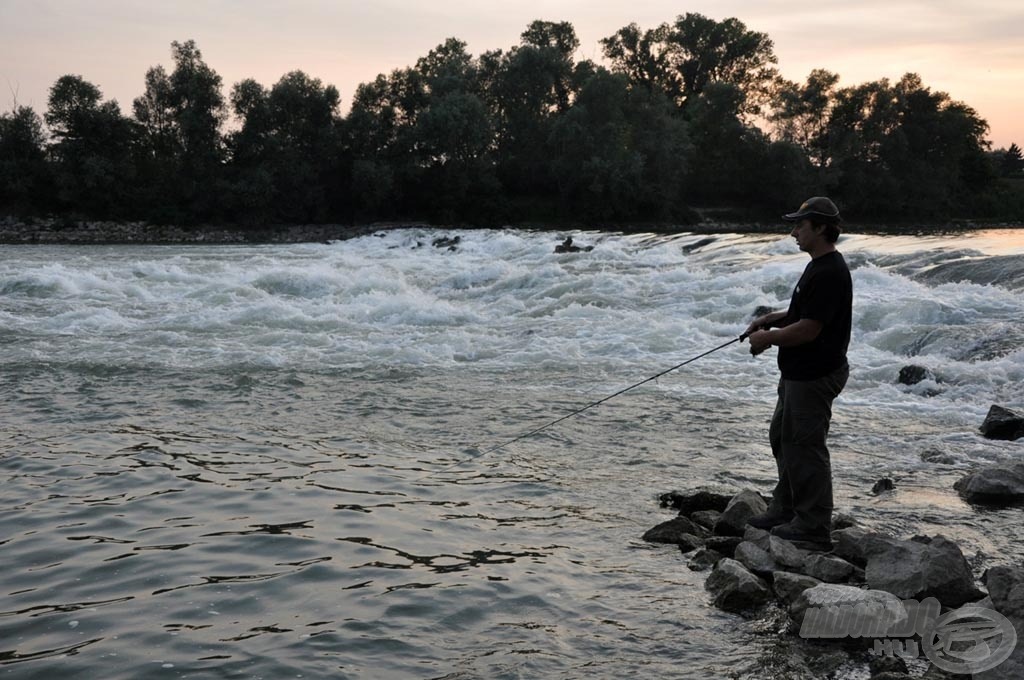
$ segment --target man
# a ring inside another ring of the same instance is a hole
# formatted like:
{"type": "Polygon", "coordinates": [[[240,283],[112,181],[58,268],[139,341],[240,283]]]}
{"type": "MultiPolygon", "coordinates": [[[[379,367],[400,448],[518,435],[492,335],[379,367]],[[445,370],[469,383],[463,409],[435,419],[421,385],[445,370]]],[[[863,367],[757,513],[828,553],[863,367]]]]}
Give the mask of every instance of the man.
{"type": "Polygon", "coordinates": [[[778,387],[778,399],[770,428],[770,442],[777,465],[779,479],[767,512],[751,518],[747,523],[809,550],[828,550],[832,547],[830,535],[833,500],[830,460],[826,440],[830,425],[832,402],[845,386],[849,373],[846,355],[850,339],[852,311],[852,281],[848,266],[836,247],[841,219],[836,205],[826,197],[814,197],[803,203],[797,211],[783,216],[784,221],[795,223],[792,233],[800,249],[812,257],[794,291],[787,311],[766,314],[754,320],[748,329],[751,354],[758,355],[772,345],[779,346],[778,363],[781,375],[778,387]]]}

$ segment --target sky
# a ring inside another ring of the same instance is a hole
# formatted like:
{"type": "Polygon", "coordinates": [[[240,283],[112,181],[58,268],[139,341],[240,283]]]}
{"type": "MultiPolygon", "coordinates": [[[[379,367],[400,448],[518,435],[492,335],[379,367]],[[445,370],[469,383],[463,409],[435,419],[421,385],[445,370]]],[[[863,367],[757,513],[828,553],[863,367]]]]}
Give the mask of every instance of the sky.
{"type": "Polygon", "coordinates": [[[471,54],[512,47],[532,19],[572,22],[582,43],[577,57],[603,62],[599,41],[632,22],[649,29],[691,11],[719,20],[735,16],[751,30],[766,33],[774,42],[779,71],[788,79],[803,82],[812,69],[823,68],[839,74],[841,87],[916,72],[926,85],[974,108],[991,125],[988,138],[996,149],[1024,143],[1024,0],[692,0],[688,2],[584,0],[177,0],[0,0],[0,110],[10,111],[16,101],[44,114],[50,86],[62,75],[78,74],[99,87],[106,99],[116,99],[127,115],[133,99],[143,93],[145,70],[160,63],[171,69],[170,42],[194,39],[205,60],[223,79],[225,96],[235,82],[251,77],[269,87],[287,72],[298,69],[337,87],[346,112],[356,87],[380,74],[409,65],[451,36],[465,41],[471,54]]]}

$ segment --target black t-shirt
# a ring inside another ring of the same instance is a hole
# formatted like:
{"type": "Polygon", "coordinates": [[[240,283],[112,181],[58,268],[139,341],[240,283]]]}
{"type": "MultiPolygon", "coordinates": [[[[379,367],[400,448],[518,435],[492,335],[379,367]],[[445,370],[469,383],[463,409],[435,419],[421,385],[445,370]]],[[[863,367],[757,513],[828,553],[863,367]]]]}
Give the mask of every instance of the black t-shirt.
{"type": "Polygon", "coordinates": [[[846,261],[837,250],[817,258],[808,263],[794,291],[786,317],[776,325],[785,326],[803,319],[809,319],[821,322],[824,328],[813,342],[791,347],[779,347],[778,364],[783,378],[790,380],[811,380],[822,377],[846,365],[846,355],[850,339],[852,322],[852,280],[846,261]]]}

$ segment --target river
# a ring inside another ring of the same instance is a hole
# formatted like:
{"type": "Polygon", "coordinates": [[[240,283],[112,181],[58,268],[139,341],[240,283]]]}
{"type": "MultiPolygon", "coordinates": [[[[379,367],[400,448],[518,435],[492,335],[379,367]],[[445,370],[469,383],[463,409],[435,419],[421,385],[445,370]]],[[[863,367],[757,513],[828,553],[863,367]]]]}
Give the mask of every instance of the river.
{"type": "MultiPolygon", "coordinates": [[[[642,531],[672,515],[657,506],[658,494],[707,484],[769,491],[775,473],[766,437],[777,377],[773,351],[755,358],[737,343],[504,449],[480,453],[739,335],[758,306],[783,307],[807,259],[781,227],[779,234],[643,235],[572,232],[592,252],[553,254],[563,235],[513,230],[396,230],[337,243],[263,246],[0,246],[0,380],[4,403],[0,439],[0,545],[6,567],[0,575],[0,676],[14,678],[474,678],[769,677],[774,635],[710,606],[703,579],[674,547],[643,543],[642,531]],[[430,245],[440,236],[461,237],[455,251],[430,245]]],[[[976,568],[1024,561],[1020,510],[978,510],[960,500],[951,485],[972,467],[1020,456],[1021,443],[984,440],[977,430],[991,404],[1024,408],[1024,229],[927,236],[845,235],[838,245],[853,268],[855,299],[850,382],[836,403],[831,439],[837,509],[899,536],[941,533],[957,541],[976,568]],[[911,387],[896,381],[907,364],[924,365],[930,377],[911,387]],[[896,490],[876,496],[868,492],[881,476],[894,479],[896,490]]]]}

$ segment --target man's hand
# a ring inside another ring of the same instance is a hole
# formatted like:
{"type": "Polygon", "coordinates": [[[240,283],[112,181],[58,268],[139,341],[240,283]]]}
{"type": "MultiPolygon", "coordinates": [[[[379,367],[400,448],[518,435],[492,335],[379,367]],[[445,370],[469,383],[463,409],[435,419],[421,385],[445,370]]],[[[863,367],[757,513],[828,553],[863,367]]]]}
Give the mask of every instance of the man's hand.
{"type": "Polygon", "coordinates": [[[770,337],[770,331],[764,330],[756,330],[747,337],[750,344],[750,353],[755,356],[760,354],[771,346],[770,337]]]}

